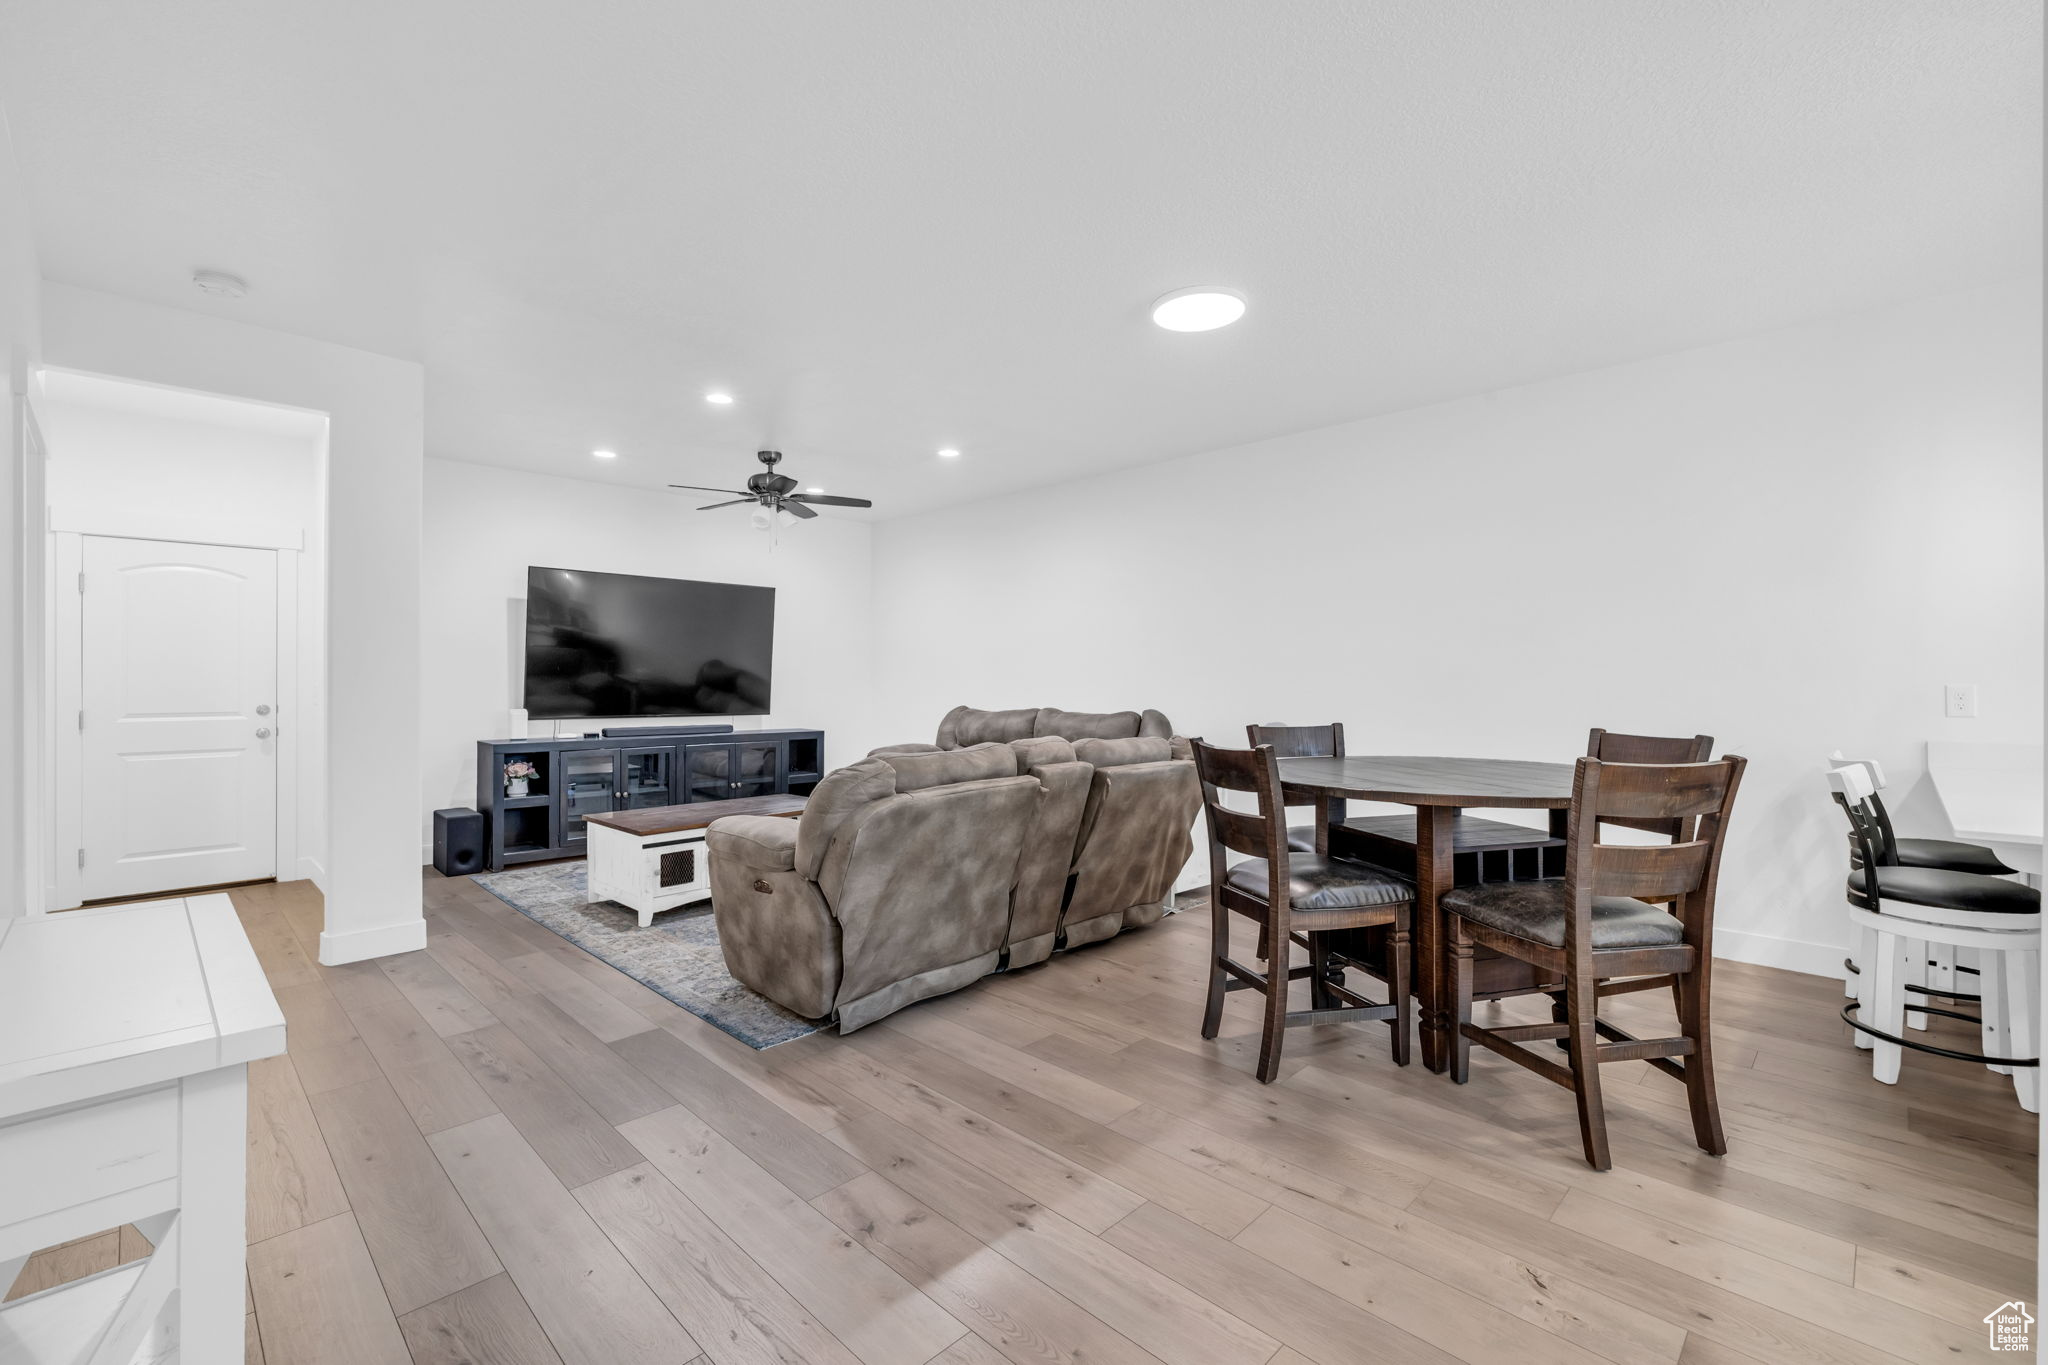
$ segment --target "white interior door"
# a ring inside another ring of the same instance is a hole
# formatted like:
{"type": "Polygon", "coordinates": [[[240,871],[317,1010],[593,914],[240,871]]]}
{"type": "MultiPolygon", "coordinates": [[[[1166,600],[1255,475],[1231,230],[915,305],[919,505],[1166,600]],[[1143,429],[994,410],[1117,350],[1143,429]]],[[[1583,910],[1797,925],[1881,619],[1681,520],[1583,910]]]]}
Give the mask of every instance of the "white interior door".
{"type": "Polygon", "coordinates": [[[82,898],[92,900],[264,878],[275,874],[277,750],[277,567],[275,550],[86,536],[82,548],[82,898]]]}

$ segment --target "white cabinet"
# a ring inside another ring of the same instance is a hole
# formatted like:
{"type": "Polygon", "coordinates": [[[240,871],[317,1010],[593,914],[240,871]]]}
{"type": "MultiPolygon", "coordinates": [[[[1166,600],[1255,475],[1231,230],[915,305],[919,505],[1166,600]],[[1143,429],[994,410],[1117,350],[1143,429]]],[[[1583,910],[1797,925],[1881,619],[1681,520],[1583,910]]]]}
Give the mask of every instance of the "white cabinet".
{"type": "Polygon", "coordinates": [[[133,1222],[155,1246],[149,1259],[0,1306],[0,1365],[133,1365],[137,1362],[229,1362],[242,1358],[247,1062],[284,1051],[285,1022],[226,895],[211,895],[16,919],[0,923],[0,1284],[11,1284],[23,1261],[41,1248],[133,1222]]]}

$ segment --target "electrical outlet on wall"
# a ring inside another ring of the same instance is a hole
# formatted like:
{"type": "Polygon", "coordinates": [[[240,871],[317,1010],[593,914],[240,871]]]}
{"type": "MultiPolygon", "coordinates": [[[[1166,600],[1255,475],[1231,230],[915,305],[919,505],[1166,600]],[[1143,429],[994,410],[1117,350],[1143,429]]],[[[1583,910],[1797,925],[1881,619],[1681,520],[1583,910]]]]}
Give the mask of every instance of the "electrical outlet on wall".
{"type": "Polygon", "coordinates": [[[1961,684],[1948,684],[1945,688],[1945,715],[1949,718],[1975,718],[1978,713],[1977,685],[1973,683],[1961,684]]]}

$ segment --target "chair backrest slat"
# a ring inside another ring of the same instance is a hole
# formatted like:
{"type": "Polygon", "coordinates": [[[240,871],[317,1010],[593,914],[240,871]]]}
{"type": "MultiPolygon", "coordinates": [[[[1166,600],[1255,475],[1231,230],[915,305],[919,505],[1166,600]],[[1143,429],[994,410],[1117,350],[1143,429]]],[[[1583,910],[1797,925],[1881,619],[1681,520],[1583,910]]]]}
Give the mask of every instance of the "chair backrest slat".
{"type": "Polygon", "coordinates": [[[1587,756],[1611,763],[1666,764],[1704,762],[1711,759],[1714,737],[1704,735],[1682,738],[1623,734],[1595,728],[1590,731],[1587,756]]]}
{"type": "MultiPolygon", "coordinates": [[[[1876,808],[1876,781],[1868,766],[1860,762],[1850,762],[1827,772],[1826,776],[1835,801],[1844,812],[1849,822],[1852,862],[1867,868],[1891,864],[1895,857],[1888,825],[1876,808]]],[[[1875,910],[1881,908],[1868,885],[1860,894],[1852,881],[1847,895],[1851,902],[1875,910]]]]}
{"type": "Polygon", "coordinates": [[[1212,804],[1208,809],[1213,837],[1232,852],[1260,858],[1267,858],[1269,851],[1269,837],[1265,821],[1253,814],[1233,810],[1212,804]]]}
{"type": "Polygon", "coordinates": [[[1623,819],[1668,821],[1698,816],[1719,809],[1726,781],[1726,765],[1714,763],[1641,764],[1601,762],[1596,814],[1601,821],[1616,823],[1623,819]]]}
{"type": "Polygon", "coordinates": [[[1687,843],[1666,845],[1600,845],[1595,859],[1592,892],[1595,896],[1628,897],[1655,902],[1666,901],[1698,889],[1713,848],[1701,840],[1687,843]]]}
{"type": "MultiPolygon", "coordinates": [[[[1637,735],[1610,732],[1596,727],[1589,732],[1587,756],[1610,763],[1655,764],[1676,764],[1706,762],[1711,758],[1714,742],[1712,736],[1696,735],[1690,738],[1637,735]]],[[[1602,818],[1608,823],[1664,836],[1676,842],[1690,839],[1694,833],[1688,821],[1674,818],[1647,818],[1622,815],[1602,818]]]]}
{"type": "Polygon", "coordinates": [[[1345,757],[1343,723],[1334,723],[1326,725],[1297,726],[1277,724],[1252,724],[1246,726],[1249,745],[1254,748],[1270,744],[1278,758],[1311,757],[1345,757]]]}

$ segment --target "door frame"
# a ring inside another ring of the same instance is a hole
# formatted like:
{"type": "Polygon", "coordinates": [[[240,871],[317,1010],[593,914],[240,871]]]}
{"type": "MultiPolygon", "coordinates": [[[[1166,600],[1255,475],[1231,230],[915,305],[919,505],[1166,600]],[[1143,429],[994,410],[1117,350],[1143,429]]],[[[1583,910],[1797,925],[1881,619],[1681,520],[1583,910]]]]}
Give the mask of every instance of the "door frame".
{"type": "Polygon", "coordinates": [[[68,509],[63,516],[53,510],[51,536],[54,549],[54,674],[50,722],[56,798],[50,822],[55,877],[50,909],[72,908],[81,904],[82,880],[79,860],[84,838],[83,735],[75,720],[83,705],[83,548],[87,537],[272,550],[276,553],[276,654],[277,702],[273,876],[282,881],[297,876],[302,724],[299,623],[299,584],[304,541],[298,528],[253,521],[239,525],[229,520],[208,525],[203,535],[154,533],[123,518],[101,519],[68,509]]]}

